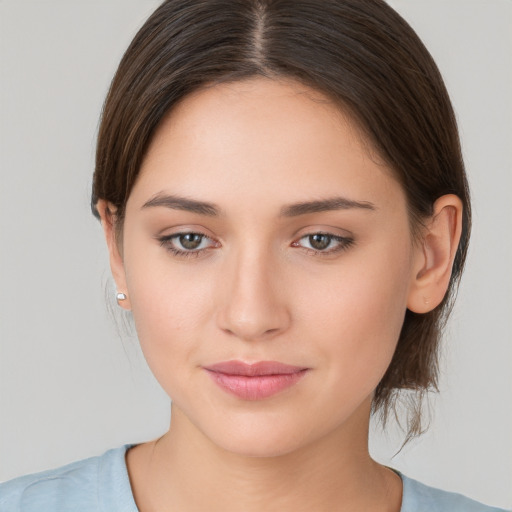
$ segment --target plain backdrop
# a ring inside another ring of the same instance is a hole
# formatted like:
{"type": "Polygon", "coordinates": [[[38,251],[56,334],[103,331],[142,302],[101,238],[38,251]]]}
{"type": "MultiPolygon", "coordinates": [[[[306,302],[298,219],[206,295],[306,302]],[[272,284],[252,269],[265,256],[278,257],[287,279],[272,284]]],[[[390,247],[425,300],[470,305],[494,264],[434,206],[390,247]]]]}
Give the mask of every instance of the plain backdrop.
{"type": "MultiPolygon", "coordinates": [[[[52,467],[95,454],[128,442],[140,442],[162,434],[168,426],[170,403],[149,372],[133,337],[119,335],[109,314],[105,297],[113,293],[100,225],[90,214],[89,197],[98,118],[107,88],[122,53],[140,25],[159,3],[154,0],[0,0],[1,73],[0,276],[0,480],[52,467]]],[[[377,459],[431,485],[456,491],[493,505],[512,508],[512,270],[512,216],[511,212],[512,170],[512,1],[506,0],[397,0],[390,2],[415,28],[441,67],[458,116],[474,204],[474,229],[467,269],[443,348],[441,394],[430,401],[433,418],[429,432],[394,456],[402,442],[394,427],[385,436],[375,427],[370,449],[377,459]]]]}

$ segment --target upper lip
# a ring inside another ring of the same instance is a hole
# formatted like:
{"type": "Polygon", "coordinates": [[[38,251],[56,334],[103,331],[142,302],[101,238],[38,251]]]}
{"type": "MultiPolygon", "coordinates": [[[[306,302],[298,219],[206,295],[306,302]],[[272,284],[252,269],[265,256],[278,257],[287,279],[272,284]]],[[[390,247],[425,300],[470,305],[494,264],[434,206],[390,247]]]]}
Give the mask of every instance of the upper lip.
{"type": "Polygon", "coordinates": [[[306,367],[301,367],[274,361],[261,361],[253,363],[247,363],[236,360],[231,360],[217,363],[212,365],[204,366],[204,369],[214,372],[222,373],[227,375],[250,376],[284,375],[298,373],[307,369],[306,367]]]}

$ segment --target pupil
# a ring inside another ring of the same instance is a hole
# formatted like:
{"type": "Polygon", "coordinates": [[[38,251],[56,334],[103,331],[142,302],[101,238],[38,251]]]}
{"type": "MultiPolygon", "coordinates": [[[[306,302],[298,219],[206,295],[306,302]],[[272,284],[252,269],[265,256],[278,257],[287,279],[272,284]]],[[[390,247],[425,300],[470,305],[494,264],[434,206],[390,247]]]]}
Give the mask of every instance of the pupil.
{"type": "Polygon", "coordinates": [[[327,235],[320,234],[310,235],[309,240],[310,244],[313,248],[317,250],[321,250],[326,249],[329,245],[331,241],[331,237],[327,235]]]}
{"type": "Polygon", "coordinates": [[[202,239],[202,235],[190,233],[189,234],[181,235],[180,238],[180,242],[183,247],[187,249],[196,249],[201,243],[202,239]]]}

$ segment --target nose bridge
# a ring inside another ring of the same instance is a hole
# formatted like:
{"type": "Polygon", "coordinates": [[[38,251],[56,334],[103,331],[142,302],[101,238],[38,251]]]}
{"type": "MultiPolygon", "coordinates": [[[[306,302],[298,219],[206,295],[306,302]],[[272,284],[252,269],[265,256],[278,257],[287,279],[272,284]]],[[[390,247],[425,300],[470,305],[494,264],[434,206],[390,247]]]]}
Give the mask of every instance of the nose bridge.
{"type": "Polygon", "coordinates": [[[226,258],[221,285],[224,289],[223,299],[219,313],[219,327],[244,340],[254,340],[277,334],[287,327],[289,320],[288,310],[282,293],[279,293],[278,262],[270,249],[265,249],[249,242],[232,251],[230,257],[226,258]]]}

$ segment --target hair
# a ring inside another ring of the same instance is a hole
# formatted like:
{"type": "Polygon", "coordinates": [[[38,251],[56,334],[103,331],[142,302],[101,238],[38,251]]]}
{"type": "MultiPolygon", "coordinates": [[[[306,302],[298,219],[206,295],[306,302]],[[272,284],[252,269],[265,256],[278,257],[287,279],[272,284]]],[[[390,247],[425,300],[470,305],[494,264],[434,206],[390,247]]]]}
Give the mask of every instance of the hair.
{"type": "Polygon", "coordinates": [[[471,222],[469,194],[455,116],[439,70],[426,48],[410,26],[382,0],[167,0],[155,11],[138,32],[123,57],[106,98],[99,130],[92,197],[92,211],[98,217],[97,202],[101,198],[114,205],[116,226],[122,226],[126,204],[153,136],[163,118],[184,97],[206,86],[258,77],[295,80],[322,93],[335,103],[358,124],[370,146],[391,169],[405,192],[413,231],[432,214],[434,201],[444,194],[456,194],[463,203],[462,234],[455,258],[447,294],[440,305],[424,315],[407,310],[394,356],[374,395],[373,412],[379,412],[384,421],[395,406],[401,390],[411,390],[417,393],[407,423],[407,439],[422,432],[418,405],[426,392],[437,389],[440,334],[449,315],[466,256],[471,222]]]}

